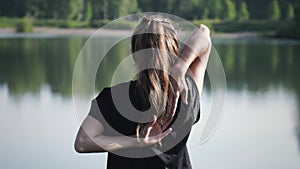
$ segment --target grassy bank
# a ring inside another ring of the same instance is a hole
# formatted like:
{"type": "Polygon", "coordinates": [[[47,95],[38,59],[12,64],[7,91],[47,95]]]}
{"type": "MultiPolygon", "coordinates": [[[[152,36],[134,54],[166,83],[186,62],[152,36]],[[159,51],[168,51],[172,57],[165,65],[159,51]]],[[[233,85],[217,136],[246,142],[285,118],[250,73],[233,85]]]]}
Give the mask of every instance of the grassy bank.
{"type": "Polygon", "coordinates": [[[285,24],[284,25],[280,27],[280,29],[276,32],[275,37],[280,38],[287,38],[296,39],[300,39],[300,31],[299,26],[300,28],[300,23],[295,22],[291,22],[293,23],[285,24]]]}
{"type": "Polygon", "coordinates": [[[194,20],[196,21],[192,21],[195,25],[204,24],[208,26],[212,31],[212,32],[223,33],[228,33],[249,32],[258,32],[263,36],[270,37],[281,38],[300,39],[300,29],[297,29],[300,27],[300,23],[296,23],[295,21],[289,20],[259,20],[237,21],[231,21],[211,20],[194,20]]]}
{"type": "Polygon", "coordinates": [[[20,23],[22,20],[22,18],[14,18],[0,17],[0,28],[7,28],[16,27],[18,23],[20,23]]]}
{"type": "Polygon", "coordinates": [[[288,29],[293,28],[294,22],[289,20],[272,20],[274,21],[268,20],[258,20],[238,21],[231,21],[211,20],[194,20],[196,21],[192,21],[195,25],[204,24],[208,26],[209,28],[215,32],[225,33],[248,32],[259,32],[263,34],[270,32],[273,32],[274,36],[277,33],[282,32],[282,34],[286,34],[282,31],[288,29]]]}

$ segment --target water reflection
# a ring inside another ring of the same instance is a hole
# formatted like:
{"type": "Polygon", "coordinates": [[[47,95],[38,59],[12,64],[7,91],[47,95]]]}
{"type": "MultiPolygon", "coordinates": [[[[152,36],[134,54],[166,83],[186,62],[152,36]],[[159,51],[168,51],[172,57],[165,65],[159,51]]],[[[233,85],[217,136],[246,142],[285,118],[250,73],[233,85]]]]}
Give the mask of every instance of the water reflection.
{"type": "Polygon", "coordinates": [[[216,42],[215,46],[221,57],[226,73],[226,77],[228,81],[228,87],[237,90],[246,89],[254,92],[261,91],[265,91],[273,87],[277,87],[282,86],[294,92],[299,91],[299,78],[295,75],[300,69],[297,63],[300,63],[300,58],[296,55],[300,53],[299,44],[293,44],[295,43],[287,44],[278,42],[276,43],[263,43],[263,41],[257,41],[244,43],[237,40],[231,43],[225,44],[216,42]]]}
{"type": "Polygon", "coordinates": [[[43,85],[49,85],[52,92],[67,96],[70,96],[71,92],[70,84],[71,84],[73,68],[78,54],[83,43],[84,43],[84,39],[75,38],[39,39],[19,38],[21,39],[0,39],[0,46],[1,55],[0,60],[0,85],[7,85],[10,95],[18,95],[26,93],[38,93],[43,85]]]}
{"type": "Polygon", "coordinates": [[[296,125],[295,130],[296,136],[298,140],[298,150],[300,154],[300,93],[299,88],[296,93],[297,97],[298,115],[297,113],[296,118],[296,125]]]}
{"type": "Polygon", "coordinates": [[[298,110],[295,119],[296,126],[295,129],[295,134],[298,139],[298,149],[300,153],[300,81],[300,77],[297,75],[300,71],[300,57],[297,56],[300,54],[300,44],[296,42],[291,42],[271,40],[266,42],[265,41],[257,40],[248,41],[240,40],[227,41],[227,43],[223,43],[220,41],[216,40],[215,46],[220,55],[225,68],[226,76],[229,88],[239,91],[245,89],[252,92],[265,92],[271,89],[276,90],[283,88],[295,94],[297,99],[298,110]]]}
{"type": "MultiPolygon", "coordinates": [[[[0,39],[0,49],[1,53],[0,60],[0,86],[7,86],[10,95],[17,96],[27,93],[34,93],[38,94],[43,86],[49,86],[51,92],[68,98],[71,97],[73,68],[81,48],[86,40],[86,38],[69,38],[20,38],[0,39]]],[[[300,43],[271,40],[266,41],[257,39],[243,40],[230,40],[214,39],[215,47],[219,53],[225,69],[229,89],[236,91],[241,91],[246,90],[254,93],[261,92],[265,92],[271,89],[276,90],[279,88],[283,88],[295,94],[298,102],[298,109],[296,133],[300,147],[300,78],[297,74],[300,70],[300,57],[296,56],[300,54],[300,43]]],[[[96,81],[97,91],[110,84],[112,74],[120,61],[129,54],[128,40],[125,40],[110,51],[99,67],[96,81]]],[[[110,40],[107,38],[103,38],[99,40],[99,52],[101,52],[101,44],[105,45],[110,40]]]]}
{"type": "MultiPolygon", "coordinates": [[[[70,96],[73,70],[75,62],[80,50],[86,39],[84,38],[58,38],[56,39],[0,39],[0,46],[1,55],[0,60],[0,84],[8,86],[10,93],[16,95],[28,92],[34,93],[39,92],[43,85],[50,85],[52,92],[60,94],[64,96],[70,96]]],[[[262,92],[274,87],[281,86],[292,91],[294,93],[299,93],[300,89],[299,82],[300,78],[296,76],[300,69],[300,58],[296,56],[300,53],[300,44],[296,43],[287,44],[278,42],[268,43],[261,41],[243,41],[235,40],[223,42],[215,39],[215,47],[220,55],[225,69],[229,88],[236,90],[247,90],[255,92],[261,91],[262,92]]],[[[115,46],[111,51],[110,51],[102,62],[99,67],[96,81],[97,85],[97,90],[101,90],[105,86],[109,85],[110,79],[115,69],[123,58],[129,54],[128,39],[115,46]]],[[[98,44],[107,43],[105,39],[98,44]]],[[[99,52],[101,52],[101,45],[99,45],[99,52]]]]}

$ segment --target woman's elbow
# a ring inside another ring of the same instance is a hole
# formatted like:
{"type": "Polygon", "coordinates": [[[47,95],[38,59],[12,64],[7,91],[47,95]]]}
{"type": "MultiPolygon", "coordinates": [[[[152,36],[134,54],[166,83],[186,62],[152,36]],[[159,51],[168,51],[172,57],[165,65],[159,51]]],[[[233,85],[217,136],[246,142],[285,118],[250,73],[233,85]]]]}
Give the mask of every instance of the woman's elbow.
{"type": "Polygon", "coordinates": [[[81,153],[90,153],[103,152],[107,152],[95,143],[88,137],[77,137],[74,144],[74,148],[76,152],[81,153]]]}
{"type": "Polygon", "coordinates": [[[87,152],[84,144],[85,144],[83,140],[84,138],[77,137],[74,143],[74,148],[77,153],[86,153],[87,152]]]}

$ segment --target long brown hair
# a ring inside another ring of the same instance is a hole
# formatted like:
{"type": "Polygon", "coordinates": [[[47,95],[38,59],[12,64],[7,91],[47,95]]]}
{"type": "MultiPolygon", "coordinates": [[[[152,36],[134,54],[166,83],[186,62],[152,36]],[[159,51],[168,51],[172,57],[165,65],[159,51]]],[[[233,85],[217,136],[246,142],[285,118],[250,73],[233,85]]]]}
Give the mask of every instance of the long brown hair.
{"type": "Polygon", "coordinates": [[[144,67],[148,68],[140,71],[139,72],[137,78],[138,82],[146,93],[150,94],[149,97],[151,105],[154,106],[157,115],[165,115],[166,111],[170,111],[170,105],[167,104],[169,94],[172,90],[172,85],[170,81],[169,71],[172,65],[174,64],[178,54],[178,40],[176,32],[174,27],[168,19],[157,16],[147,16],[142,18],[142,19],[135,29],[131,41],[131,50],[136,65],[138,70],[144,67]],[[140,54],[135,54],[135,52],[141,51],[146,49],[150,49],[150,53],[148,52],[140,54]]]}

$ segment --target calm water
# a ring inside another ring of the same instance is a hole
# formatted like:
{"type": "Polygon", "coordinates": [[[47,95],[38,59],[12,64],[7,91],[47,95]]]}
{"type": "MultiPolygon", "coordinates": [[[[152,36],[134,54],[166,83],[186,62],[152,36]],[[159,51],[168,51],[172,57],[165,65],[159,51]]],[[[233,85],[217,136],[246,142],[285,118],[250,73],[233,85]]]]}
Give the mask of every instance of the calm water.
{"type": "MultiPolygon", "coordinates": [[[[195,126],[189,144],[189,148],[194,168],[221,169],[280,169],[284,168],[295,169],[300,169],[300,78],[298,74],[300,70],[300,42],[258,39],[238,39],[234,40],[214,39],[214,45],[220,55],[225,69],[228,87],[225,112],[221,123],[218,129],[210,140],[204,144],[200,145],[198,139],[199,126],[195,126]]],[[[40,37],[31,36],[24,38],[20,37],[0,38],[0,132],[1,136],[0,147],[0,168],[9,169],[29,168],[34,169],[60,169],[70,168],[74,169],[87,168],[104,168],[106,155],[102,154],[78,155],[73,149],[74,138],[79,125],[72,100],[72,75],[77,56],[86,39],[82,37],[40,37]]],[[[129,53],[127,43],[120,43],[107,55],[114,56],[102,63],[102,69],[107,71],[97,75],[96,85],[98,91],[110,82],[108,78],[121,59],[129,53]]],[[[108,44],[110,38],[101,37],[98,40],[108,44]]],[[[203,98],[204,110],[206,101],[210,98],[205,94],[203,98]]]]}

